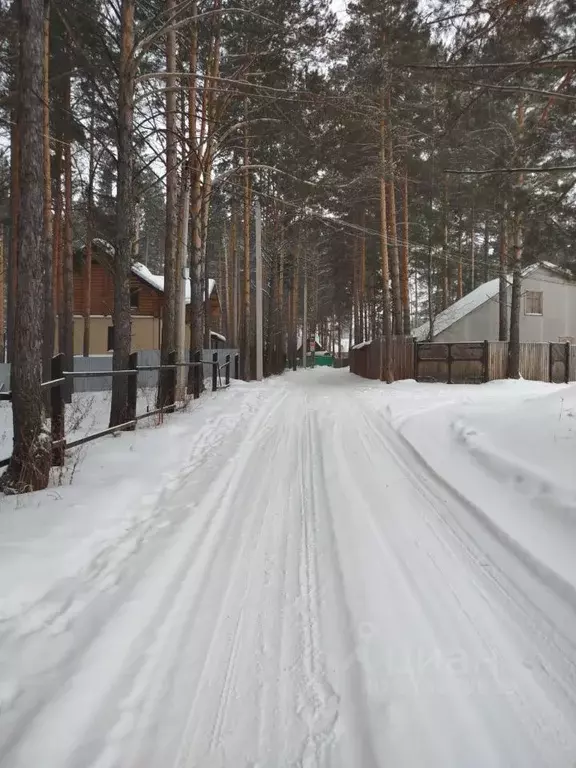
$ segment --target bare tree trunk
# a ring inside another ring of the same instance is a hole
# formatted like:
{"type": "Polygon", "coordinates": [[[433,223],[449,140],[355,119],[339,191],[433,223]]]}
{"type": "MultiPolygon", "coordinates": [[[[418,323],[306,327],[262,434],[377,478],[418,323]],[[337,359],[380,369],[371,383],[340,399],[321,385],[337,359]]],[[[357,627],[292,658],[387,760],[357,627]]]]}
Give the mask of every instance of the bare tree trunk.
{"type": "Polygon", "coordinates": [[[462,237],[461,222],[459,222],[458,237],[457,236],[458,250],[458,261],[457,284],[457,300],[460,300],[463,296],[463,257],[462,250],[463,246],[462,237]]]}
{"type": "Polygon", "coordinates": [[[84,322],[83,345],[83,356],[87,358],[90,354],[91,338],[91,302],[92,280],[92,242],[94,230],[93,218],[94,200],[95,156],[94,131],[95,100],[92,92],[91,107],[92,107],[89,146],[89,175],[87,193],[87,219],[86,223],[87,239],[83,279],[84,291],[84,322]]]}
{"type": "Polygon", "coordinates": [[[391,270],[392,299],[393,333],[401,336],[403,328],[402,307],[400,279],[400,263],[397,230],[396,198],[395,183],[394,153],[391,118],[390,95],[389,90],[387,99],[388,105],[387,147],[389,176],[388,191],[389,215],[389,223],[392,246],[391,270]]]}
{"type": "Polygon", "coordinates": [[[239,287],[238,260],[237,235],[237,213],[234,199],[232,205],[230,233],[231,265],[232,274],[231,287],[231,292],[232,296],[231,305],[230,325],[231,329],[231,344],[233,348],[237,348],[238,344],[238,321],[239,287]]]}
{"type": "Polygon", "coordinates": [[[509,355],[508,360],[508,378],[520,379],[520,316],[521,294],[522,270],[523,237],[522,226],[522,213],[518,212],[515,218],[514,225],[514,257],[512,291],[511,304],[510,327],[509,355]]]}
{"type": "MultiPolygon", "coordinates": [[[[128,368],[131,344],[130,270],[135,226],[135,205],[133,189],[133,165],[134,161],[133,132],[135,75],[133,55],[134,41],[134,22],[135,0],[121,0],[121,37],[118,104],[117,145],[118,170],[117,179],[116,231],[117,235],[114,265],[114,306],[113,315],[114,335],[113,370],[124,370],[128,368]]],[[[110,427],[125,423],[128,411],[128,395],[127,376],[114,376],[113,381],[110,421],[110,427]]]]}
{"type": "Polygon", "coordinates": [[[386,169],[386,154],[385,150],[386,134],[386,126],[384,116],[384,94],[382,90],[381,97],[380,143],[380,245],[383,289],[383,319],[384,351],[380,369],[380,378],[388,383],[393,381],[391,366],[391,353],[392,337],[389,268],[387,231],[387,220],[386,181],[385,177],[386,169]]]}
{"type": "Polygon", "coordinates": [[[13,427],[13,451],[9,466],[2,479],[2,489],[20,492],[45,488],[48,483],[51,459],[50,444],[43,420],[42,377],[42,362],[44,298],[44,248],[43,193],[44,189],[43,164],[37,160],[43,156],[43,34],[44,12],[43,0],[21,0],[19,8],[19,82],[18,87],[21,161],[20,172],[20,212],[18,226],[18,277],[11,376],[13,427]]]}
{"type": "Polygon", "coordinates": [[[402,294],[403,320],[403,332],[405,336],[410,336],[411,331],[410,312],[409,281],[409,222],[408,199],[408,170],[406,166],[404,174],[402,202],[402,236],[403,240],[402,247],[402,267],[401,272],[402,294]]]}
{"type": "Polygon", "coordinates": [[[489,219],[487,214],[484,225],[484,282],[487,282],[489,279],[489,245],[490,241],[489,228],[489,219]]]}
{"type": "Polygon", "coordinates": [[[279,369],[284,370],[286,362],[286,330],[287,328],[285,306],[285,249],[283,239],[283,231],[282,231],[279,249],[278,286],[279,303],[278,304],[279,326],[279,337],[278,347],[279,369]]]}
{"type": "MultiPolygon", "coordinates": [[[[65,201],[64,226],[64,258],[63,281],[63,306],[61,336],[61,350],[65,356],[65,366],[66,370],[72,371],[74,366],[73,335],[73,255],[72,232],[72,166],[71,143],[67,140],[64,150],[65,201]]],[[[69,114],[71,110],[71,84],[69,76],[66,83],[65,108],[69,114]]],[[[67,402],[71,402],[71,382],[67,382],[66,391],[67,402]]]]}
{"type": "Polygon", "coordinates": [[[291,308],[292,326],[291,333],[292,339],[291,343],[292,349],[292,367],[295,372],[297,369],[297,351],[298,347],[297,343],[298,331],[298,309],[299,287],[299,270],[300,252],[299,245],[297,247],[297,252],[293,276],[292,291],[291,298],[292,296],[291,308]]]}
{"type": "Polygon", "coordinates": [[[450,302],[450,283],[449,266],[448,243],[448,198],[447,183],[444,181],[443,194],[443,235],[442,246],[443,270],[443,309],[447,308],[450,302]]]}
{"type": "Polygon", "coordinates": [[[360,335],[359,342],[365,341],[364,332],[364,316],[366,313],[365,301],[366,291],[366,236],[365,232],[366,220],[366,213],[363,209],[361,220],[362,231],[360,237],[360,264],[359,287],[359,327],[360,335]]]}
{"type": "Polygon", "coordinates": [[[58,351],[63,352],[60,341],[60,330],[62,323],[63,300],[62,261],[61,245],[62,241],[62,220],[63,204],[62,181],[62,143],[58,140],[55,144],[54,170],[55,200],[52,247],[53,280],[52,286],[54,315],[57,320],[54,324],[58,329],[58,336],[54,339],[58,346],[58,351]]]}
{"type": "Polygon", "coordinates": [[[4,225],[0,221],[0,362],[4,363],[5,355],[5,316],[4,312],[5,292],[5,270],[4,225]]]}
{"type": "MultiPolygon", "coordinates": [[[[512,292],[511,301],[509,353],[508,362],[508,377],[517,379],[521,376],[520,365],[520,325],[523,239],[523,217],[522,204],[519,193],[524,181],[524,174],[520,173],[518,180],[518,186],[516,200],[516,208],[513,221],[514,255],[512,292]]],[[[525,111],[524,100],[522,99],[519,104],[517,114],[518,146],[521,155],[524,131],[525,111]]]]}
{"type": "Polygon", "coordinates": [[[476,286],[476,271],[475,248],[475,213],[474,206],[472,206],[471,217],[470,246],[470,260],[471,282],[471,290],[474,290],[476,286]]]}
{"type": "Polygon", "coordinates": [[[18,111],[16,108],[13,113],[13,123],[11,131],[11,198],[10,202],[11,212],[11,233],[8,276],[7,307],[7,362],[11,363],[13,359],[14,338],[15,330],[15,313],[18,277],[18,261],[19,243],[18,239],[20,206],[20,167],[21,157],[20,146],[21,142],[20,131],[20,120],[18,111]]]}
{"type": "Polygon", "coordinates": [[[360,254],[359,241],[354,236],[352,248],[352,262],[353,268],[352,273],[353,279],[352,294],[353,316],[354,322],[355,344],[359,343],[359,333],[361,312],[360,301],[360,262],[359,264],[360,254]]]}
{"type": "Polygon", "coordinates": [[[500,248],[499,271],[499,341],[508,341],[508,278],[507,274],[508,270],[508,233],[507,212],[505,207],[501,223],[500,248]]]}
{"type": "Polygon", "coordinates": [[[43,347],[43,378],[49,381],[51,372],[51,360],[54,350],[54,341],[55,329],[52,284],[53,277],[52,256],[52,210],[51,177],[50,128],[50,99],[49,76],[50,48],[50,0],[44,0],[43,45],[43,146],[44,180],[44,207],[43,211],[44,231],[44,284],[45,292],[44,296],[43,347]]]}
{"type": "MultiPolygon", "coordinates": [[[[201,352],[203,344],[202,329],[202,294],[201,265],[202,249],[200,223],[201,219],[201,178],[200,147],[197,135],[197,123],[196,114],[198,94],[196,77],[190,77],[188,110],[189,114],[189,135],[191,159],[190,164],[190,188],[191,192],[190,203],[190,287],[191,291],[190,302],[190,354],[201,352]]],[[[198,62],[198,32],[197,23],[193,22],[191,31],[189,59],[189,68],[191,73],[197,72],[198,62]]],[[[193,388],[194,374],[194,368],[189,368],[189,390],[193,388]]],[[[190,13],[191,17],[195,17],[197,10],[197,4],[195,0],[191,5],[190,13]]]]}
{"type": "Polygon", "coordinates": [[[251,265],[250,252],[251,196],[250,171],[248,170],[249,158],[248,111],[247,99],[245,99],[244,108],[244,117],[245,121],[244,132],[244,205],[243,255],[244,259],[243,292],[242,311],[243,319],[242,350],[243,378],[249,382],[251,375],[250,361],[251,331],[251,265]]]}
{"type": "Polygon", "coordinates": [[[427,280],[428,302],[428,314],[429,324],[428,341],[433,342],[434,340],[434,319],[435,313],[434,308],[433,285],[433,253],[431,233],[429,229],[428,236],[428,263],[427,280]]]}
{"type": "MultiPolygon", "coordinates": [[[[168,365],[169,357],[176,347],[176,254],[177,244],[176,232],[178,189],[178,153],[176,76],[168,74],[166,82],[166,220],[164,266],[164,298],[162,324],[161,364],[168,365]]],[[[157,407],[165,407],[171,405],[172,395],[170,388],[171,375],[169,371],[160,371],[158,385],[157,407]]],[[[166,36],[166,73],[176,73],[176,33],[174,29],[168,29],[166,36]]],[[[166,16],[169,20],[174,14],[175,0],[166,0],[166,16]]]]}

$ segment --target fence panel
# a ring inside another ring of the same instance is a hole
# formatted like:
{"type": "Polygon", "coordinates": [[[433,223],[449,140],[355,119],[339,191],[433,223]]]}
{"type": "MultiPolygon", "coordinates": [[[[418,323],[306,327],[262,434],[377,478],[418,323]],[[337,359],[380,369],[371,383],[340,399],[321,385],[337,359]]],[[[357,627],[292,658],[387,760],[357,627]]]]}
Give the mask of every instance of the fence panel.
{"type": "Polygon", "coordinates": [[[545,342],[523,342],[520,346],[520,371],[521,375],[524,379],[538,381],[549,381],[550,349],[550,345],[545,342]]]}
{"type": "Polygon", "coordinates": [[[507,377],[508,354],[508,342],[504,341],[492,341],[488,343],[488,380],[494,380],[503,379],[507,377]]]}
{"type": "MultiPolygon", "coordinates": [[[[74,356],[74,372],[106,371],[112,370],[112,355],[97,355],[88,357],[74,356]]],[[[97,378],[80,378],[74,379],[74,392],[86,392],[109,391],[112,387],[112,377],[99,377],[97,378]]],[[[228,354],[233,359],[238,349],[203,350],[204,369],[203,374],[205,379],[211,377],[212,369],[211,361],[213,352],[217,350],[219,365],[223,365],[228,354]]],[[[138,366],[160,366],[160,350],[145,350],[138,353],[138,366]]],[[[138,376],[138,389],[156,388],[158,384],[158,371],[141,371],[138,376]]],[[[8,379],[9,381],[9,366],[6,366],[8,379]]]]}
{"type": "Polygon", "coordinates": [[[576,345],[571,345],[570,350],[570,356],[569,377],[569,381],[576,381],[576,345]]]}
{"type": "Polygon", "coordinates": [[[449,379],[449,361],[450,349],[448,344],[443,343],[425,342],[417,343],[416,358],[416,368],[415,377],[418,381],[425,382],[436,382],[447,383],[449,379]]]}
{"type": "Polygon", "coordinates": [[[412,338],[402,337],[394,337],[392,345],[392,367],[394,380],[398,380],[411,379],[415,378],[415,371],[414,342],[412,338]]]}
{"type": "Polygon", "coordinates": [[[549,365],[550,381],[556,383],[563,383],[570,380],[569,372],[570,356],[570,343],[560,342],[558,343],[551,343],[549,352],[550,354],[549,365]]]}

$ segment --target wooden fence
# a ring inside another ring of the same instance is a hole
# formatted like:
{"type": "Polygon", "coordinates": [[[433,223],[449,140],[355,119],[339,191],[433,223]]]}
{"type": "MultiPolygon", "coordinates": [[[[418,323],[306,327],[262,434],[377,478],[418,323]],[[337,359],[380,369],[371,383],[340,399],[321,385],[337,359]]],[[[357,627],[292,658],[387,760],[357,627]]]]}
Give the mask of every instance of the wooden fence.
{"type": "MultiPolygon", "coordinates": [[[[125,370],[77,371],[67,371],[63,370],[64,354],[57,355],[52,359],[51,380],[42,383],[42,390],[49,393],[49,407],[51,424],[52,462],[54,466],[63,466],[65,450],[70,449],[116,432],[135,429],[138,421],[163,413],[173,413],[178,407],[176,393],[177,370],[182,367],[187,368],[190,373],[188,380],[188,393],[195,399],[200,397],[203,382],[205,365],[210,365],[212,391],[229,386],[231,377],[239,379],[239,357],[237,353],[232,362],[230,353],[226,355],[225,362],[220,364],[217,351],[213,351],[210,363],[203,361],[200,352],[195,353],[191,362],[177,363],[175,353],[171,353],[168,365],[138,365],[138,353],[130,354],[129,368],[125,370]],[[128,381],[128,397],[126,419],[124,423],[69,442],[65,436],[65,404],[71,402],[72,384],[75,379],[124,376],[128,381]],[[142,372],[154,371],[166,377],[166,405],[137,415],[138,374],[142,372]],[[221,378],[224,371],[224,382],[221,378]]],[[[0,392],[0,400],[12,401],[12,392],[0,392]]],[[[0,468],[9,465],[10,457],[0,460],[0,468]]]]}
{"type": "MultiPolygon", "coordinates": [[[[492,341],[443,343],[439,342],[420,342],[404,337],[394,337],[392,341],[391,357],[394,380],[413,379],[424,382],[463,383],[481,383],[507,377],[509,342],[492,341]]],[[[576,346],[568,343],[522,342],[520,346],[520,373],[524,379],[559,383],[576,381],[576,346]]],[[[379,339],[355,346],[350,353],[350,371],[368,379],[382,379],[382,363],[385,347],[385,339],[379,339]]]]}

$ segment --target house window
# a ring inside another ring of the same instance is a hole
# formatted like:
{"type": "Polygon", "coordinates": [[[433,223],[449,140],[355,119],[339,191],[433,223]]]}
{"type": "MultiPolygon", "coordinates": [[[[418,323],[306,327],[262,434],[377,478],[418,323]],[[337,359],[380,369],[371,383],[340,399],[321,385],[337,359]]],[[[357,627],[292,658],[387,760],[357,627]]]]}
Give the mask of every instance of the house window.
{"type": "Polygon", "coordinates": [[[543,291],[527,291],[525,295],[525,315],[543,315],[543,291]]]}
{"type": "Polygon", "coordinates": [[[139,296],[140,292],[138,288],[130,288],[130,303],[131,309],[139,309],[139,296]]]}
{"type": "Polygon", "coordinates": [[[107,347],[108,351],[113,350],[114,348],[114,326],[109,326],[107,330],[107,347]]]}

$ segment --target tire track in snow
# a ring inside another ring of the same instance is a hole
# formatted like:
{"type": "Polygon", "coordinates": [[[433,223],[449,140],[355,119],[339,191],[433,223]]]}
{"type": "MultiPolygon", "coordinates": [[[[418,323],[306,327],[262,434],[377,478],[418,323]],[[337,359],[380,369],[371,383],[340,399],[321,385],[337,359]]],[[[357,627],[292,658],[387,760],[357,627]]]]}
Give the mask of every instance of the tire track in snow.
{"type": "MultiPolygon", "coordinates": [[[[483,696],[496,695],[503,684],[508,687],[508,698],[503,709],[484,707],[481,700],[477,703],[476,716],[483,718],[487,744],[499,742],[498,754],[524,753],[524,765],[542,765],[543,755],[556,754],[556,761],[566,760],[572,749],[569,738],[562,748],[563,738],[569,734],[567,713],[573,704],[558,699],[558,691],[545,676],[540,681],[546,697],[534,685],[517,654],[519,640],[525,646],[532,633],[524,627],[514,635],[507,625],[504,633],[495,623],[494,610],[499,611],[500,593],[493,594],[496,603],[487,602],[486,579],[493,579],[493,574],[487,573],[470,554],[471,541],[464,546],[456,531],[445,528],[445,514],[454,514],[454,508],[466,516],[465,507],[443,494],[437,496],[430,491],[431,478],[424,483],[392,436],[389,441],[390,427],[369,409],[355,404],[358,442],[366,458],[356,464],[364,468],[359,477],[352,480],[367,504],[362,506],[375,521],[374,498],[395,499],[388,514],[378,516],[377,528],[370,522],[385,557],[393,557],[398,571],[412,596],[418,600],[429,627],[435,631],[439,648],[466,648],[466,663],[496,654],[496,667],[471,671],[470,686],[487,685],[483,696]],[[528,740],[511,745],[503,725],[507,721],[510,732],[522,730],[528,740]],[[452,638],[445,619],[452,614],[462,639],[452,638]],[[393,470],[386,479],[387,485],[379,479],[384,465],[393,470]],[[507,680],[489,679],[499,670],[506,670],[507,680]],[[469,571],[454,563],[457,556],[469,571]],[[528,702],[537,699],[539,710],[528,702]],[[441,557],[439,561],[432,553],[437,550],[441,557]],[[456,620],[459,612],[466,621],[456,620]],[[483,680],[474,676],[483,671],[483,680]],[[404,491],[403,484],[406,480],[410,484],[404,491]],[[479,648],[471,655],[475,643],[479,648]],[[434,593],[430,586],[437,584],[434,593]]],[[[439,670],[439,682],[445,684],[447,670],[439,670]]],[[[510,603],[510,594],[504,589],[506,602],[510,603]]],[[[348,433],[345,438],[349,446],[351,438],[348,433]]],[[[504,612],[501,619],[510,624],[504,612]]]]}
{"type": "MultiPolygon", "coordinates": [[[[95,698],[81,712],[75,711],[75,728],[106,732],[112,729],[115,718],[114,702],[123,695],[128,680],[133,680],[139,671],[140,659],[150,644],[150,633],[163,626],[173,606],[173,601],[163,601],[162,597],[175,589],[183,580],[197,554],[201,552],[204,559],[218,544],[218,535],[233,507],[224,503],[226,499],[230,499],[244,480],[242,461],[237,461],[225,467],[192,516],[184,520],[183,525],[169,536],[158,536],[153,552],[146,551],[147,559],[140,564],[137,557],[132,562],[132,572],[126,575],[124,586],[111,595],[103,595],[97,612],[92,611],[87,626],[83,626],[81,616],[76,629],[76,640],[73,655],[65,657],[52,671],[40,696],[37,689],[33,707],[3,743],[2,765],[27,768],[45,759],[45,753],[36,755],[35,743],[51,743],[55,754],[51,765],[62,765],[70,744],[78,740],[65,725],[71,717],[63,713],[75,710],[75,689],[81,689],[85,679],[95,698]],[[90,679],[94,668],[103,654],[108,658],[106,679],[90,679]],[[26,733],[27,738],[20,751],[17,746],[26,733]],[[56,686],[49,686],[54,679],[56,686]]],[[[245,439],[249,444],[282,403],[285,394],[280,392],[258,412],[249,428],[245,439]]],[[[71,764],[84,768],[97,756],[84,753],[75,756],[71,764]]],[[[255,440],[243,457],[245,463],[249,462],[251,450],[258,450],[259,442],[255,440]]]]}

